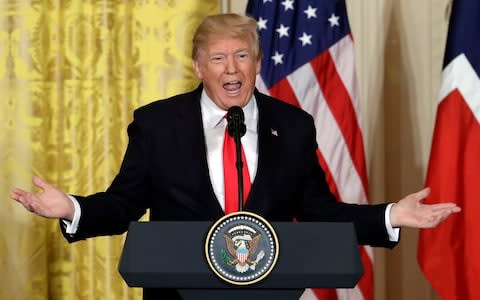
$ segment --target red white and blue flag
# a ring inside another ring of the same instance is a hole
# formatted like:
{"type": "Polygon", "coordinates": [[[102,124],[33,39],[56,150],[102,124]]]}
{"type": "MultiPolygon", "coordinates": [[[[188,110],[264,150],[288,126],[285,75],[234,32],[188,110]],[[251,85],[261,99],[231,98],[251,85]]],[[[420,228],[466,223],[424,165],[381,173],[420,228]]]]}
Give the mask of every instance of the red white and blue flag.
{"type": "MultiPolygon", "coordinates": [[[[318,154],[320,163],[326,173],[330,189],[340,201],[361,204],[368,203],[367,193],[368,183],[366,173],[363,142],[359,119],[359,103],[355,73],[354,50],[345,1],[337,0],[304,0],[300,1],[288,0],[250,0],[247,6],[247,14],[257,19],[263,54],[261,73],[257,79],[257,88],[263,92],[302,108],[314,117],[317,130],[318,154]]],[[[307,289],[300,299],[373,299],[373,256],[371,247],[360,246],[360,251],[364,268],[364,275],[357,286],[352,289],[327,290],[323,289],[307,289]]]]}
{"type": "Polygon", "coordinates": [[[443,300],[464,299],[480,299],[479,277],[480,271],[480,235],[479,231],[480,215],[480,46],[478,35],[480,31],[480,0],[455,0],[452,6],[444,62],[441,87],[426,183],[433,190],[425,203],[455,202],[463,211],[452,216],[436,228],[421,230],[419,239],[418,256],[419,265],[432,286],[443,300]]]}

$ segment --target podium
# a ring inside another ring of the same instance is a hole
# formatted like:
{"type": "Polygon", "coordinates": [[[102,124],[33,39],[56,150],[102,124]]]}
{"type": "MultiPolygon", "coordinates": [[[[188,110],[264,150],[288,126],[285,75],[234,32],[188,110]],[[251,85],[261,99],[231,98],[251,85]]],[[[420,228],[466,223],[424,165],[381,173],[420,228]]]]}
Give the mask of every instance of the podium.
{"type": "Polygon", "coordinates": [[[153,221],[151,222],[132,222],[129,227],[119,265],[119,272],[127,284],[131,287],[156,288],[174,288],[178,290],[183,299],[267,299],[298,299],[305,288],[353,288],[363,273],[363,268],[360,260],[353,223],[303,222],[296,223],[286,222],[271,222],[279,241],[279,255],[276,265],[270,274],[260,282],[247,286],[237,286],[220,280],[208,266],[204,251],[205,238],[213,222],[173,222],[153,221]]]}

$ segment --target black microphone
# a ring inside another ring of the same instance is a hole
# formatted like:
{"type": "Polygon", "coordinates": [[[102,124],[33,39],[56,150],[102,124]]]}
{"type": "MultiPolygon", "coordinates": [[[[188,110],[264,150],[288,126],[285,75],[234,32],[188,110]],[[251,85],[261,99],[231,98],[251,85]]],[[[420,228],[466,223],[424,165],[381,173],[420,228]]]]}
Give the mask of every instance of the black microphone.
{"type": "Polygon", "coordinates": [[[230,107],[227,113],[228,131],[229,135],[235,138],[235,135],[239,135],[239,138],[243,136],[246,132],[246,127],[244,123],[244,113],[241,107],[237,106],[230,107]]]}
{"type": "Polygon", "coordinates": [[[242,108],[238,106],[234,106],[228,109],[226,119],[227,117],[227,124],[228,134],[233,137],[235,142],[236,148],[236,164],[238,184],[238,195],[239,211],[243,211],[243,174],[242,170],[243,166],[241,155],[241,138],[246,132],[246,126],[244,122],[244,114],[242,108]]]}

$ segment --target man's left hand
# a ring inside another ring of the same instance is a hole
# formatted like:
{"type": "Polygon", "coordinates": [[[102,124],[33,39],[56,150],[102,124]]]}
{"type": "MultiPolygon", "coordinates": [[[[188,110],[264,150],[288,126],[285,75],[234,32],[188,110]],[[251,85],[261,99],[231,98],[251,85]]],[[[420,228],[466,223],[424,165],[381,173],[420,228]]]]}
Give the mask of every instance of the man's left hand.
{"type": "Polygon", "coordinates": [[[431,228],[435,227],[449,217],[451,214],[460,212],[461,208],[454,203],[423,204],[423,200],[430,194],[430,188],[427,187],[418,192],[409,195],[399,201],[392,206],[390,213],[390,219],[392,227],[403,227],[403,226],[415,228],[431,228]]]}

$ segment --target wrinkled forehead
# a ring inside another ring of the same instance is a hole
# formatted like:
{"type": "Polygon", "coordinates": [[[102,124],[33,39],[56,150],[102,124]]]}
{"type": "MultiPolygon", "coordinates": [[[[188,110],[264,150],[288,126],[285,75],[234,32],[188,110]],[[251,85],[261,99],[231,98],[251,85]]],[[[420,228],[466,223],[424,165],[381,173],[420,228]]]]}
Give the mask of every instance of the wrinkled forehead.
{"type": "Polygon", "coordinates": [[[243,51],[256,55],[255,50],[255,45],[248,36],[233,37],[225,36],[217,36],[209,39],[204,43],[198,46],[197,52],[197,57],[204,54],[221,53],[237,53],[243,51]]]}

